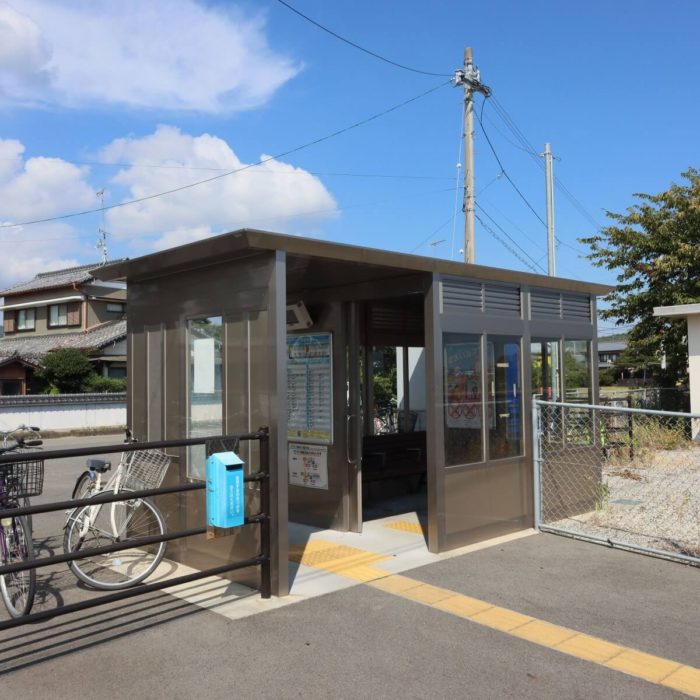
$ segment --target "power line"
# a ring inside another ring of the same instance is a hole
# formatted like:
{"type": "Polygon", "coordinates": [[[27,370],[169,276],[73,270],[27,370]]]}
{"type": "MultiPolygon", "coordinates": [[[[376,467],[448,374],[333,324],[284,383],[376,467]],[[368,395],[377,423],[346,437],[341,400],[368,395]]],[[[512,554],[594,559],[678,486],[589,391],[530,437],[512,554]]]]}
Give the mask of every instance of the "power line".
{"type": "MultiPolygon", "coordinates": [[[[546,223],[520,190],[507,172],[494,147],[484,127],[481,115],[477,115],[477,117],[483,133],[492,152],[503,174],[526,205],[543,225],[546,227],[546,223]]],[[[482,103],[482,112],[487,100],[482,103]]]]}
{"type": "Polygon", "coordinates": [[[460,118],[458,142],[458,154],[457,158],[455,183],[456,187],[452,219],[452,230],[450,246],[450,260],[454,260],[455,247],[456,227],[457,216],[459,204],[459,192],[458,190],[462,166],[461,160],[462,158],[463,140],[462,133],[466,103],[463,102],[460,118]]]}
{"type": "Polygon", "coordinates": [[[476,205],[487,218],[510,240],[512,244],[516,246],[535,266],[540,268],[545,275],[547,273],[544,269],[511,235],[484,209],[482,205],[477,202],[476,205]]]}
{"type": "MultiPolygon", "coordinates": [[[[335,177],[393,179],[424,180],[453,180],[452,176],[398,174],[337,172],[333,171],[289,170],[249,170],[249,174],[302,176],[307,174],[324,177],[335,177]]],[[[71,165],[134,168],[205,171],[225,173],[230,172],[228,168],[218,168],[178,164],[168,165],[162,164],[95,161],[78,161],[59,158],[63,162],[71,165]]],[[[0,158],[0,161],[17,161],[24,162],[34,157],[18,157],[16,158],[0,158]]]]}
{"type": "Polygon", "coordinates": [[[499,242],[513,255],[529,268],[532,272],[537,273],[536,267],[531,264],[507,243],[492,229],[484,222],[478,214],[475,214],[475,218],[479,221],[483,228],[485,229],[499,242]]]}
{"type": "MultiPolygon", "coordinates": [[[[426,96],[451,83],[450,79],[422,93],[360,121],[302,145],[236,169],[224,172],[206,179],[184,185],[165,191],[106,206],[105,210],[115,209],[169,195],[215,181],[250,169],[270,161],[279,159],[313,146],[369,123],[401,108],[426,96]]],[[[17,227],[68,219],[100,211],[102,208],[92,209],[78,212],[10,224],[0,224],[0,229],[17,227]]]]}
{"type": "MultiPolygon", "coordinates": [[[[249,227],[257,223],[314,216],[321,214],[342,212],[353,209],[361,209],[370,208],[401,200],[409,199],[413,200],[437,194],[450,193],[460,188],[449,187],[439,189],[400,195],[370,202],[366,202],[355,204],[349,204],[339,207],[309,210],[263,218],[259,217],[250,219],[246,222],[228,223],[223,225],[219,223],[215,224],[215,228],[226,228],[233,231],[232,227],[241,228],[249,227]]],[[[23,241],[32,243],[63,240],[81,240],[91,238],[93,233],[88,233],[37,238],[33,237],[23,238],[23,241]]],[[[11,232],[11,235],[18,235],[20,232],[11,232]]],[[[436,231],[430,235],[435,235],[436,231]]]]}
{"type": "Polygon", "coordinates": [[[434,230],[416,246],[409,252],[412,254],[418,250],[434,236],[448,224],[454,219],[454,215],[450,215],[448,219],[441,224],[434,230]]]}
{"type": "MultiPolygon", "coordinates": [[[[518,141],[521,145],[516,147],[528,153],[542,170],[545,168],[537,152],[520,129],[502,104],[493,96],[491,101],[495,111],[518,141]]],[[[556,185],[583,217],[589,221],[596,229],[600,229],[601,225],[596,219],[574,195],[556,175],[554,179],[556,185]]]]}
{"type": "MultiPolygon", "coordinates": [[[[526,205],[543,225],[546,229],[547,224],[530,203],[506,171],[493,145],[489,136],[484,127],[482,118],[486,100],[482,104],[482,114],[477,117],[483,133],[492,152],[501,169],[502,173],[509,182],[526,205]]],[[[535,153],[528,141],[522,136],[524,147],[520,150],[524,150],[530,155],[535,157],[538,164],[543,168],[539,155],[535,153]]],[[[587,254],[583,249],[572,245],[562,240],[558,237],[554,237],[557,243],[578,253],[587,254]]]]}
{"type": "Polygon", "coordinates": [[[311,18],[283,0],[276,0],[282,5],[294,13],[335,38],[371,56],[395,67],[415,73],[431,76],[442,77],[448,77],[447,74],[438,73],[421,70],[404,65],[394,61],[363,47],[348,39],[342,36],[311,18]]]}

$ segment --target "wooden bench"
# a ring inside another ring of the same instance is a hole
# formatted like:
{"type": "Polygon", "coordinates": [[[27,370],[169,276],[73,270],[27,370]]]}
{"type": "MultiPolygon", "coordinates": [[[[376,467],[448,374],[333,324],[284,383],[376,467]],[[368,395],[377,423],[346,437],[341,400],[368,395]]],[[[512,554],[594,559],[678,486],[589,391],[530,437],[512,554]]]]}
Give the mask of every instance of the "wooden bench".
{"type": "Polygon", "coordinates": [[[424,481],[427,473],[426,444],[426,431],[364,436],[363,441],[362,477],[364,483],[383,480],[396,479],[412,479],[412,477],[419,477],[417,484],[411,490],[417,490],[424,481]]]}

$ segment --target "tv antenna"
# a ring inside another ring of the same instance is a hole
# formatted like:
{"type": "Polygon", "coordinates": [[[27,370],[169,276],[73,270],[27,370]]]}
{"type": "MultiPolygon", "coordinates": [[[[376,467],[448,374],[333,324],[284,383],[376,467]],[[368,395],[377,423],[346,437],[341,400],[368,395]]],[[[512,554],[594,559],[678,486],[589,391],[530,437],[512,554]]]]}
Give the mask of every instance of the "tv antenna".
{"type": "Polygon", "coordinates": [[[96,249],[101,250],[101,265],[106,265],[108,258],[107,233],[104,227],[105,214],[104,205],[104,199],[105,189],[103,188],[95,193],[101,204],[101,226],[98,227],[98,240],[96,245],[96,249]]]}

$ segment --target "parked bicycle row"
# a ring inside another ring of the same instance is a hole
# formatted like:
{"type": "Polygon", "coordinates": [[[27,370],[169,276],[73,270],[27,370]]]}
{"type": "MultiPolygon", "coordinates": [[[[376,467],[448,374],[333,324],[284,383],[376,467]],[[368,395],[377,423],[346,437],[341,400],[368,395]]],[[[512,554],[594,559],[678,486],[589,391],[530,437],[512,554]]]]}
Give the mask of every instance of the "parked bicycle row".
{"type": "MultiPolygon", "coordinates": [[[[66,555],[86,554],[66,561],[75,576],[90,587],[101,590],[119,590],[142,582],[157,568],[165,553],[166,543],[162,541],[144,542],[143,538],[160,539],[166,532],[165,518],[150,498],[137,497],[106,503],[100,502],[77,505],[66,512],[63,537],[63,550],[66,555]],[[134,541],[139,546],[123,549],[123,543],[134,541]],[[111,545],[116,551],[108,551],[111,545]]],[[[0,575],[0,595],[11,617],[18,618],[30,614],[37,586],[36,569],[21,566],[35,559],[32,532],[32,515],[20,512],[30,505],[30,499],[42,495],[44,479],[44,463],[40,453],[42,442],[38,427],[21,425],[10,431],[0,433],[2,441],[1,455],[26,453],[26,459],[0,464],[0,511],[6,512],[0,520],[0,567],[15,566],[16,570],[0,575]]],[[[72,494],[74,500],[106,498],[160,487],[171,460],[167,454],[158,450],[123,451],[114,469],[110,460],[88,458],[85,471],[78,476],[72,494]]],[[[127,441],[133,441],[127,431],[127,441]]]]}

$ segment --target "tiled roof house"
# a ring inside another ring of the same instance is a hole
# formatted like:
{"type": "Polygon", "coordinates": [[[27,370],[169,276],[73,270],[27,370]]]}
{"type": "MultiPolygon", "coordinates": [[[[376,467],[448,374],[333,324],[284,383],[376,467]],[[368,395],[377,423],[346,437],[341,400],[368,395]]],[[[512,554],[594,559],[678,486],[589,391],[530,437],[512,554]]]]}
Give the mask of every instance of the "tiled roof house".
{"type": "Polygon", "coordinates": [[[33,370],[40,362],[43,356],[55,349],[69,347],[86,351],[104,376],[123,377],[126,372],[126,291],[125,285],[99,281],[91,273],[99,264],[91,264],[78,267],[37,274],[33,279],[13,286],[0,293],[4,299],[2,304],[4,337],[0,339],[0,394],[23,394],[31,392],[33,370]]]}

